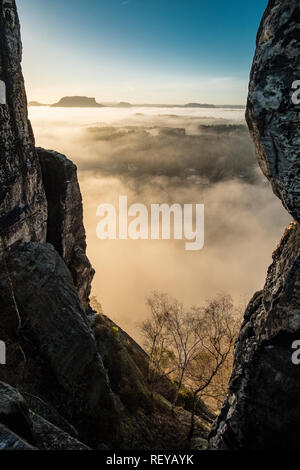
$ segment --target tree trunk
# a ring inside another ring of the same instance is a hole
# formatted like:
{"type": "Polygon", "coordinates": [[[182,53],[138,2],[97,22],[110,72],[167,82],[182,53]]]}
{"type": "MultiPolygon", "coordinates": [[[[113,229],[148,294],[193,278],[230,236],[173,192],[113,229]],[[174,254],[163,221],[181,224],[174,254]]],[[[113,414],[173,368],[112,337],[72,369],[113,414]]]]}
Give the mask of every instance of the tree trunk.
{"type": "Polygon", "coordinates": [[[191,423],[189,432],[188,436],[188,440],[191,441],[193,437],[195,426],[195,407],[197,395],[197,392],[193,394],[192,410],[191,419],[191,423]]]}
{"type": "Polygon", "coordinates": [[[181,375],[178,386],[177,387],[175,395],[173,401],[172,408],[173,410],[176,405],[178,398],[180,390],[181,390],[183,378],[183,374],[181,374],[181,375]]]}

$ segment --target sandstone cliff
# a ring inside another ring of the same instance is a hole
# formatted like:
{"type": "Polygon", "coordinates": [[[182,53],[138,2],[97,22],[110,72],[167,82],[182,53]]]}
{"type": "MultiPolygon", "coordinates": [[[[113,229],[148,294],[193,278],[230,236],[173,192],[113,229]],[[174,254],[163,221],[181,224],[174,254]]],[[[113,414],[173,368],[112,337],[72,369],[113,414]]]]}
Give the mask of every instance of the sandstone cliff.
{"type": "Polygon", "coordinates": [[[248,305],[236,346],[234,366],[227,397],[220,415],[211,434],[210,447],[220,449],[298,449],[300,417],[299,397],[300,389],[300,367],[292,363],[292,342],[300,339],[300,197],[300,145],[299,107],[292,102],[292,83],[299,79],[300,33],[300,6],[298,0],[270,0],[258,31],[256,52],[251,73],[246,117],[257,151],[257,158],[264,174],[270,181],[275,193],[295,220],[287,229],[273,256],[273,262],[268,271],[266,282],[262,291],[256,293],[248,305]]]}
{"type": "Polygon", "coordinates": [[[0,232],[2,241],[7,247],[19,240],[27,241],[38,240],[42,242],[46,240],[47,207],[44,190],[42,185],[40,167],[34,146],[34,139],[30,123],[27,116],[27,109],[24,82],[20,65],[22,50],[20,38],[20,28],[14,0],[1,1],[0,8],[0,36],[1,40],[0,57],[0,79],[5,83],[7,105],[0,105],[0,158],[1,162],[0,181],[0,232]]]}

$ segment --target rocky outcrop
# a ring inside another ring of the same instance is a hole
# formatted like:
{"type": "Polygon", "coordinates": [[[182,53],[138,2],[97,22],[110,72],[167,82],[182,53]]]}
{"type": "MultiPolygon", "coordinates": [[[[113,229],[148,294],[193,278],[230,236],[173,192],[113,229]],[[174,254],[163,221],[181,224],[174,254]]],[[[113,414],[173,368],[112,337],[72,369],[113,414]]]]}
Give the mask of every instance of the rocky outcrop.
{"type": "Polygon", "coordinates": [[[88,325],[85,313],[79,301],[70,272],[52,245],[33,242],[16,245],[6,253],[6,271],[0,274],[0,299],[1,311],[12,313],[2,326],[1,335],[7,345],[7,365],[0,368],[0,378],[26,391],[48,399],[62,415],[78,426],[86,442],[95,443],[112,436],[116,419],[114,401],[100,355],[97,350],[95,339],[88,325]],[[13,285],[14,303],[9,294],[13,285]],[[92,427],[94,438],[89,435],[92,427]]]}
{"type": "MultiPolygon", "coordinates": [[[[111,442],[116,435],[117,417],[114,400],[93,333],[88,324],[86,313],[93,271],[85,253],[86,247],[82,213],[82,202],[75,167],[65,156],[35,148],[34,138],[27,115],[27,105],[23,78],[20,64],[22,50],[20,38],[20,28],[14,0],[0,0],[0,79],[5,82],[7,103],[0,105],[0,337],[6,344],[6,354],[7,364],[0,367],[0,380],[17,387],[29,396],[50,404],[48,408],[54,410],[40,417],[38,427],[53,437],[53,426],[59,426],[62,433],[67,432],[69,426],[87,442],[96,447],[104,441],[111,442]],[[64,425],[69,419],[73,425],[64,425]]],[[[0,424],[30,444],[31,440],[11,424],[11,420],[0,413],[0,424]]],[[[0,390],[0,404],[4,399],[3,386],[0,390]]]]}
{"type": "Polygon", "coordinates": [[[5,451],[9,450],[12,451],[12,450],[16,451],[22,450],[20,451],[28,450],[32,451],[33,450],[37,450],[37,448],[31,445],[16,434],[15,433],[4,426],[0,424],[0,450],[5,450],[5,451]]]}
{"type": "Polygon", "coordinates": [[[257,158],[263,172],[270,182],[275,193],[282,201],[285,207],[296,221],[300,222],[300,167],[299,163],[300,155],[300,133],[299,116],[300,106],[293,102],[292,96],[295,91],[292,86],[295,81],[300,80],[300,74],[298,65],[300,45],[300,6],[298,0],[270,0],[260,26],[257,38],[257,46],[251,73],[246,118],[257,149],[257,158]]]}
{"type": "Polygon", "coordinates": [[[25,440],[32,444],[34,443],[33,428],[29,415],[29,410],[23,397],[13,388],[7,384],[0,382],[0,423],[5,426],[25,440]]]}
{"type": "Polygon", "coordinates": [[[269,269],[263,290],[255,294],[248,306],[236,345],[233,371],[229,384],[228,395],[210,437],[210,448],[221,449],[257,450],[262,449],[299,449],[300,408],[299,404],[300,382],[300,367],[292,362],[293,342],[300,339],[300,228],[298,223],[300,214],[300,184],[299,109],[291,102],[292,82],[298,78],[299,68],[295,67],[300,55],[300,8],[298,0],[270,0],[258,33],[256,52],[251,75],[247,113],[247,121],[256,145],[258,161],[264,173],[271,183],[274,191],[296,220],[287,229],[273,256],[273,262],[269,269]]]}
{"type": "Polygon", "coordinates": [[[69,434],[56,426],[28,408],[26,401],[20,393],[12,387],[0,381],[0,450],[32,450],[36,449],[47,450],[89,450],[89,447],[85,445],[69,434]]]}
{"type": "Polygon", "coordinates": [[[30,413],[30,417],[32,421],[34,431],[36,446],[41,450],[91,450],[90,448],[51,423],[46,420],[40,416],[31,411],[30,413]]]}
{"type": "Polygon", "coordinates": [[[47,234],[47,241],[52,244],[63,259],[70,270],[80,299],[84,308],[88,308],[92,280],[94,275],[94,271],[86,255],[86,237],[83,222],[83,216],[82,199],[77,177],[77,169],[75,165],[63,155],[53,151],[38,148],[37,151],[41,164],[43,181],[47,199],[48,207],[47,234]]]}
{"type": "Polygon", "coordinates": [[[40,169],[34,145],[34,139],[30,123],[27,116],[26,96],[20,63],[22,50],[20,38],[20,28],[14,0],[1,0],[0,5],[0,79],[5,83],[7,104],[0,104],[0,230],[1,242],[8,246],[19,240],[27,241],[34,240],[46,241],[46,231],[47,209],[44,191],[41,179],[40,169]]]}
{"type": "Polygon", "coordinates": [[[75,165],[59,154],[35,149],[34,137],[27,113],[27,102],[20,62],[22,51],[20,36],[20,27],[14,0],[1,0],[0,5],[0,33],[1,37],[0,58],[0,79],[5,83],[7,104],[0,104],[0,250],[4,250],[18,241],[26,242],[30,241],[49,242],[53,244],[65,261],[71,271],[82,305],[87,308],[92,279],[94,272],[86,256],[85,232],[83,224],[81,195],[78,184],[75,165]],[[56,192],[50,190],[54,180],[56,192]],[[42,178],[40,160],[43,168],[43,180],[42,178]]]}

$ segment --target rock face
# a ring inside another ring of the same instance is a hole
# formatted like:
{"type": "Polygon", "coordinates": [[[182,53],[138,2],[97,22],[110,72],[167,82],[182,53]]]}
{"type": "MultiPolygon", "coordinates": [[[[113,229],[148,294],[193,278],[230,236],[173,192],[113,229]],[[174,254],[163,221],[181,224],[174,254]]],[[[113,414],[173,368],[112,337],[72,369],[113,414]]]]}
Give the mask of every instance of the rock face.
{"type": "Polygon", "coordinates": [[[1,37],[0,58],[0,79],[5,83],[7,105],[0,105],[0,251],[19,241],[26,242],[30,241],[49,242],[53,244],[65,261],[71,271],[82,305],[87,308],[92,279],[94,272],[86,256],[85,234],[82,217],[82,203],[77,178],[75,165],[59,154],[35,149],[34,137],[27,114],[27,104],[23,78],[20,64],[22,51],[20,36],[20,27],[14,0],[0,1],[0,33],[1,37]],[[57,194],[50,190],[54,180],[57,194]],[[41,168],[38,153],[42,164],[43,180],[41,176],[41,168]]]}
{"type": "Polygon", "coordinates": [[[210,447],[217,449],[275,449],[299,449],[300,408],[299,404],[300,382],[300,366],[292,363],[293,342],[300,339],[300,228],[299,224],[300,210],[300,185],[299,108],[293,104],[291,97],[293,80],[299,79],[300,6],[298,0],[271,0],[264,15],[258,34],[256,51],[251,76],[247,113],[247,121],[256,145],[258,161],[264,173],[271,183],[274,191],[296,220],[287,229],[273,256],[273,262],[268,271],[266,282],[262,291],[256,293],[248,305],[236,346],[233,372],[229,384],[228,395],[210,437],[210,447]]]}
{"type": "Polygon", "coordinates": [[[88,308],[89,298],[94,271],[86,255],[86,237],[83,222],[83,211],[81,194],[77,178],[77,169],[75,165],[63,155],[56,152],[38,148],[37,151],[40,161],[42,170],[42,174],[48,205],[47,237],[47,241],[52,244],[63,259],[70,270],[80,299],[84,307],[88,308]]]}
{"type": "MultiPolygon", "coordinates": [[[[102,441],[112,442],[118,421],[114,398],[97,347],[95,338],[86,316],[93,270],[85,254],[86,247],[82,213],[82,203],[75,167],[66,157],[52,152],[36,149],[33,135],[27,115],[27,104],[20,62],[22,52],[19,21],[14,0],[0,0],[0,79],[5,83],[7,103],[0,105],[0,319],[0,339],[6,343],[6,365],[0,365],[0,380],[36,397],[43,403],[48,403],[53,412],[44,417],[31,419],[39,429],[52,436],[48,446],[54,445],[54,428],[59,421],[65,429],[77,429],[84,441],[97,447],[102,441]],[[72,424],[63,425],[70,420],[72,424]],[[51,191],[52,184],[56,191],[51,191]],[[46,425],[43,419],[51,424],[46,425]]],[[[31,446],[30,438],[20,431],[24,426],[24,417],[16,416],[16,427],[9,414],[0,412],[1,435],[8,437],[6,447],[23,447],[22,438],[31,446]]],[[[4,388],[0,387],[0,408],[5,399],[4,388]]]]}
{"type": "Polygon", "coordinates": [[[71,97],[65,97],[61,98],[59,102],[52,105],[54,107],[74,107],[93,108],[99,108],[104,106],[98,103],[97,103],[95,98],[91,98],[83,96],[73,96],[71,97]]]}
{"type": "Polygon", "coordinates": [[[7,345],[7,365],[1,366],[0,378],[13,385],[17,385],[27,392],[43,397],[50,401],[61,414],[78,426],[87,442],[94,443],[110,436],[114,429],[115,411],[114,400],[102,362],[97,350],[95,339],[88,325],[85,313],[78,298],[70,272],[52,245],[44,243],[32,242],[14,245],[6,254],[6,270],[0,276],[0,296],[1,312],[9,313],[8,318],[3,318],[1,336],[7,345]],[[90,441],[89,430],[92,427],[95,440],[90,441]],[[14,301],[12,301],[10,288],[12,284],[14,301]],[[10,273],[9,279],[6,272],[10,273]]]}
{"type": "Polygon", "coordinates": [[[29,410],[23,397],[15,390],[10,386],[0,381],[0,423],[23,438],[30,443],[34,444],[33,429],[29,415],[29,410]]]}
{"type": "Polygon", "coordinates": [[[88,447],[69,434],[29,409],[25,400],[21,394],[12,387],[0,381],[0,450],[33,450],[37,449],[46,450],[90,450],[88,447]]]}
{"type": "Polygon", "coordinates": [[[13,451],[19,450],[23,450],[21,451],[28,450],[37,450],[36,447],[32,446],[26,441],[21,438],[10,430],[4,426],[0,424],[0,450],[15,450],[13,451]]]}
{"type": "Polygon", "coordinates": [[[22,51],[20,37],[20,28],[14,0],[1,0],[0,5],[0,35],[1,39],[0,56],[0,78],[6,85],[6,105],[0,105],[0,235],[6,247],[19,240],[29,241],[34,240],[46,241],[46,232],[47,208],[44,190],[42,185],[39,165],[34,145],[34,139],[30,123],[27,116],[26,98],[22,73],[20,64],[22,51]]]}
{"type": "Polygon", "coordinates": [[[258,161],[264,174],[269,180],[276,195],[282,200],[283,204],[296,221],[300,222],[300,132],[299,117],[300,105],[296,105],[292,98],[295,91],[292,87],[294,82],[300,80],[299,60],[300,40],[300,5],[298,0],[270,0],[260,26],[257,38],[257,46],[251,74],[246,118],[256,146],[258,161]]]}

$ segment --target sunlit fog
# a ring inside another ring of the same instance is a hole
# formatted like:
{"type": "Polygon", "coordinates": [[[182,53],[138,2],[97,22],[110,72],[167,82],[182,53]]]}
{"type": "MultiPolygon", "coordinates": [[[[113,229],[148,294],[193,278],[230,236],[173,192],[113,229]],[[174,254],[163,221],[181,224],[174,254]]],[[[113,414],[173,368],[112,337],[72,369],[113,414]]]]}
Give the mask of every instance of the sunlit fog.
{"type": "Polygon", "coordinates": [[[244,305],[255,291],[263,287],[266,269],[271,261],[271,254],[290,219],[258,168],[253,147],[244,120],[244,110],[175,108],[125,108],[73,109],[42,107],[30,107],[29,112],[35,134],[37,145],[62,152],[76,163],[82,191],[89,257],[96,271],[92,292],[102,305],[103,311],[133,336],[138,337],[136,326],[147,314],[144,298],[154,290],[164,291],[189,305],[200,304],[211,296],[221,292],[231,294],[237,303],[244,305]],[[175,240],[99,240],[96,235],[97,220],[96,208],[103,203],[117,204],[121,195],[128,196],[128,204],[139,203],[149,206],[154,203],[205,204],[205,242],[203,250],[191,252],[184,250],[184,241],[175,240]]]}

